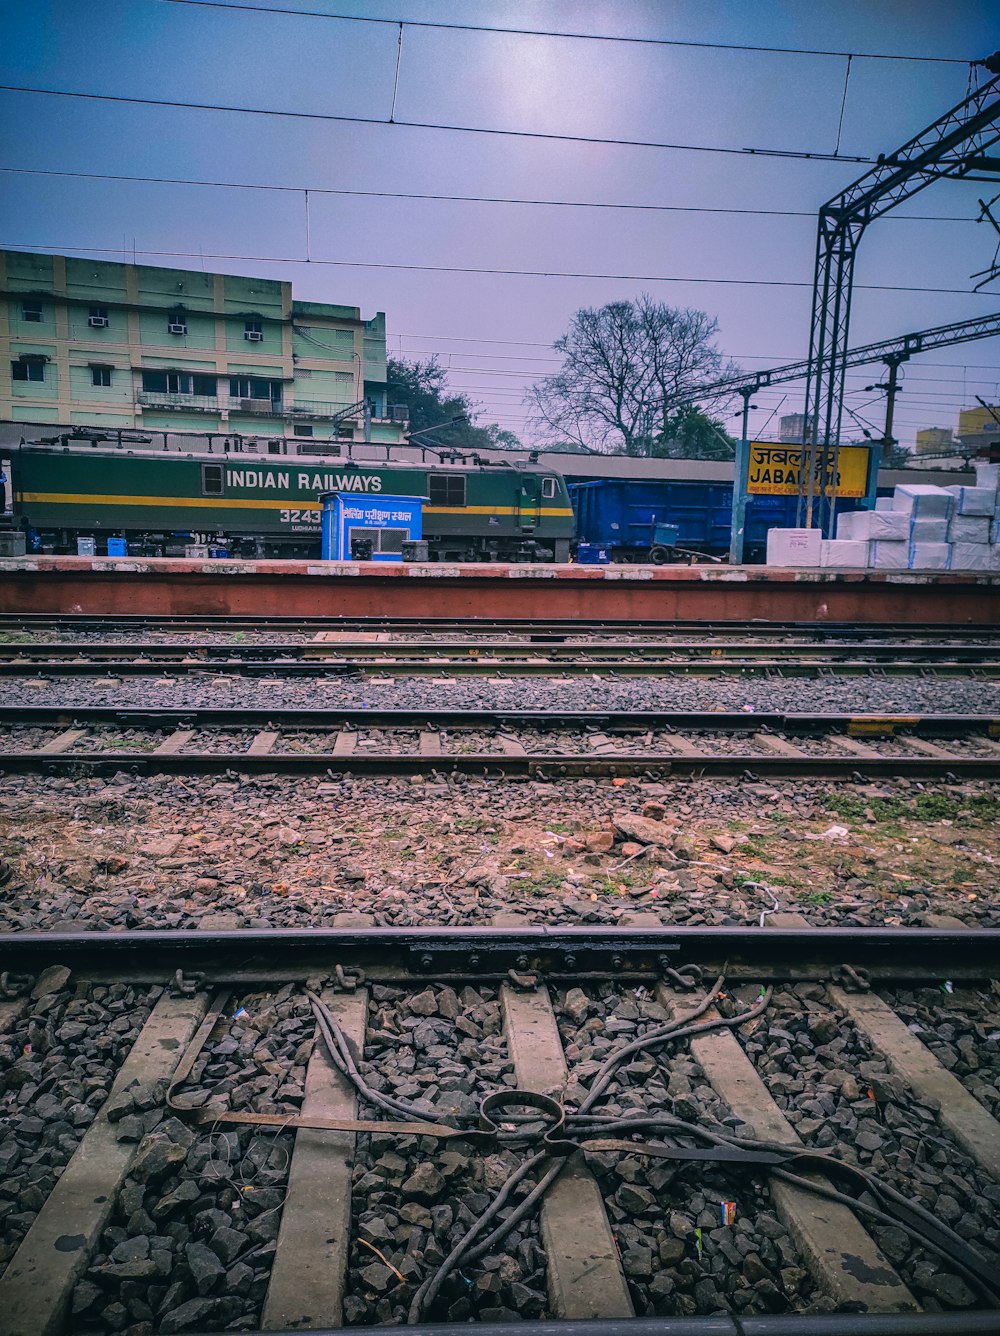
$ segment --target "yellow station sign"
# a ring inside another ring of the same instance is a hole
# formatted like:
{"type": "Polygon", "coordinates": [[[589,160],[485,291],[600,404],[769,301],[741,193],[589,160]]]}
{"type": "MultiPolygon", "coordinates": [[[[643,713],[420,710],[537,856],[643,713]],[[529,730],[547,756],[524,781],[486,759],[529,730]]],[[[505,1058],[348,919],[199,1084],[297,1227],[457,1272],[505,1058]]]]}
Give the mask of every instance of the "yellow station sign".
{"type": "MultiPolygon", "coordinates": [[[[799,445],[752,442],[749,447],[748,495],[799,495],[802,491],[803,448],[799,445]]],[[[860,498],[866,495],[870,451],[867,447],[845,446],[839,450],[837,476],[834,476],[832,452],[827,468],[826,483],[827,494],[834,490],[841,498],[860,498]]],[[[820,492],[819,469],[814,491],[820,492]]]]}

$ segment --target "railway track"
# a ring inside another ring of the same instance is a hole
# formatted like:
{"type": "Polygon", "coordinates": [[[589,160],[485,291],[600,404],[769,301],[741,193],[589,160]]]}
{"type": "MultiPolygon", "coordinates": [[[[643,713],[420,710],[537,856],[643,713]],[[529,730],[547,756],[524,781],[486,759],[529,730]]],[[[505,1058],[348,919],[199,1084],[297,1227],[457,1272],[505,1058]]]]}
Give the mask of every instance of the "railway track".
{"type": "Polygon", "coordinates": [[[43,643],[0,646],[0,677],[85,676],[100,673],[123,676],[206,673],[356,676],[583,676],[609,673],[618,676],[760,676],[787,677],[920,675],[995,679],[1000,677],[1000,645],[890,642],[847,642],[815,646],[789,642],[749,641],[716,645],[699,641],[567,641],[558,645],[525,641],[469,641],[457,642],[344,640],[340,635],[335,642],[200,644],[43,643]]]}
{"type": "Polygon", "coordinates": [[[1000,932],[814,928],[794,915],[768,930],[667,928],[639,914],[613,931],[539,928],[508,918],[487,929],[385,930],[349,914],[332,929],[303,932],[23,933],[0,936],[0,1040],[8,1053],[0,1093],[8,1132],[0,1197],[0,1308],[5,1336],[142,1330],[314,1330],[415,1322],[425,1333],[524,1320],[540,1335],[819,1336],[1000,1332],[995,1206],[1000,1187],[995,978],[1000,932]]]}
{"type": "Polygon", "coordinates": [[[753,638],[777,641],[790,638],[802,641],[833,642],[840,640],[889,640],[998,643],[1000,633],[991,625],[907,625],[903,631],[898,624],[760,621],[634,620],[541,619],[365,617],[285,617],[269,615],[113,615],[21,613],[0,615],[0,634],[55,632],[68,635],[160,633],[169,634],[205,633],[231,635],[271,632],[300,636],[370,634],[428,637],[459,636],[487,638],[522,636],[533,641],[607,637],[644,637],[753,638]]]}
{"type": "Polygon", "coordinates": [[[135,709],[112,707],[0,707],[0,772],[80,775],[87,773],[238,773],[463,774],[556,778],[576,776],[753,775],[837,777],[995,777],[1000,775],[1000,719],[987,715],[886,715],[689,712],[422,709],[267,709],[223,708],[135,709]]]}

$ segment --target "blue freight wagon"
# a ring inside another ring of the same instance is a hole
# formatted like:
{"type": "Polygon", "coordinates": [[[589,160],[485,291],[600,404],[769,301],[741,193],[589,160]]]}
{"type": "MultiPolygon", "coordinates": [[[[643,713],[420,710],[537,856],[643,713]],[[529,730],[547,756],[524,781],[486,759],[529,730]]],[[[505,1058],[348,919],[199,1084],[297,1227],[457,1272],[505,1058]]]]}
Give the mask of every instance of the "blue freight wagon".
{"type": "MultiPolygon", "coordinates": [[[[569,485],[570,498],[576,515],[578,542],[607,552],[609,561],[640,562],[674,560],[691,551],[721,556],[729,553],[731,525],[732,485],[728,483],[607,479],[569,485]],[[657,542],[657,532],[663,533],[666,525],[677,529],[673,545],[657,542]]],[[[760,561],[765,555],[768,529],[796,526],[798,497],[769,495],[751,497],[747,503],[745,541],[746,561],[760,561]]],[[[855,500],[846,500],[837,504],[837,513],[858,508],[855,500]]]]}

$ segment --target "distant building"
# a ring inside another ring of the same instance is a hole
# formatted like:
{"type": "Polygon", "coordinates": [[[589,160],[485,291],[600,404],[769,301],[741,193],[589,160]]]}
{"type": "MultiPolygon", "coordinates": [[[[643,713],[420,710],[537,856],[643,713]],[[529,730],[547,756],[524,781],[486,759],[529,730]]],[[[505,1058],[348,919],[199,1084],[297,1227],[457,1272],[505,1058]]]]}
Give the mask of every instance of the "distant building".
{"type": "Polygon", "coordinates": [[[951,452],[955,443],[952,429],[936,427],[916,431],[916,454],[942,455],[951,452]]]}
{"type": "Polygon", "coordinates": [[[791,414],[783,416],[779,419],[779,441],[783,443],[801,443],[807,420],[805,414],[791,414]]]}
{"type": "Polygon", "coordinates": [[[204,432],[275,437],[308,437],[401,442],[406,424],[407,409],[387,404],[385,315],[363,320],[357,307],[294,300],[289,282],[14,251],[0,251],[0,419],[15,423],[204,432]]]}
{"type": "Polygon", "coordinates": [[[968,409],[960,412],[957,435],[964,452],[975,453],[991,446],[994,452],[1000,451],[1000,406],[993,406],[992,410],[985,408],[968,409]]]}

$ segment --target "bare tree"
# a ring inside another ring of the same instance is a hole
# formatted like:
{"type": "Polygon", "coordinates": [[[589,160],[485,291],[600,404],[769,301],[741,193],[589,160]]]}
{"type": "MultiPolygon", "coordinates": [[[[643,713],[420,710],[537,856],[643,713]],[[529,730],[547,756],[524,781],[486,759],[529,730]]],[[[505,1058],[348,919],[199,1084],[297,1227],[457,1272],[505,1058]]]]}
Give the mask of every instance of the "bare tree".
{"type": "Polygon", "coordinates": [[[575,312],[568,331],[552,346],[564,357],[561,371],[533,385],[527,394],[532,427],[546,439],[568,441],[606,453],[650,454],[656,437],[665,434],[677,410],[698,386],[739,372],[737,367],[725,361],[712,342],[718,328],[717,321],[698,310],[672,308],[643,293],[636,302],[619,302],[575,312]]]}

